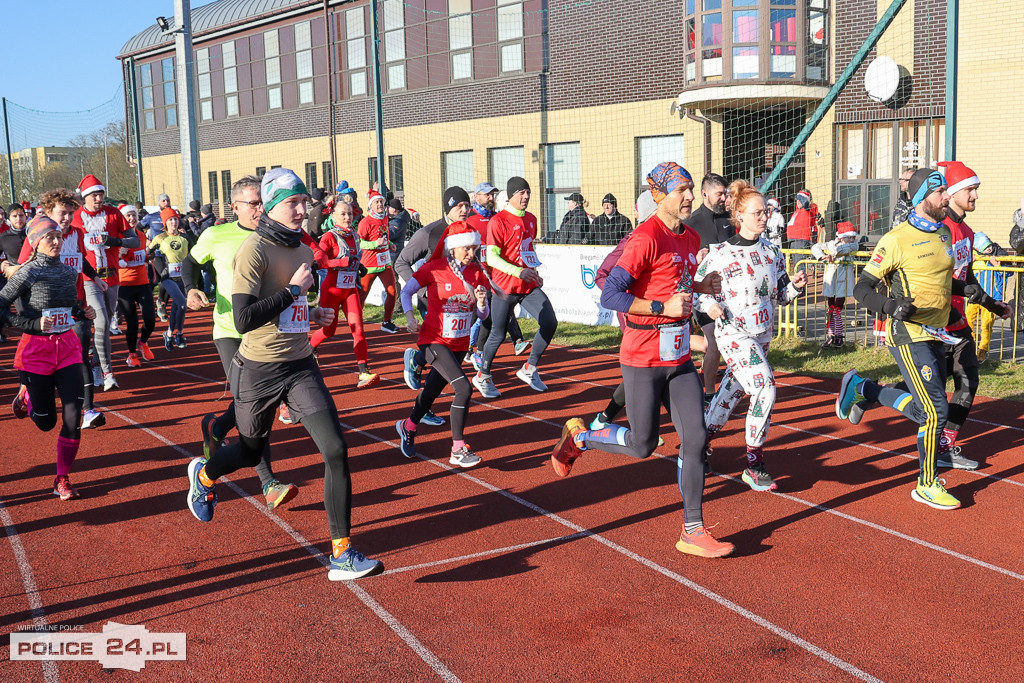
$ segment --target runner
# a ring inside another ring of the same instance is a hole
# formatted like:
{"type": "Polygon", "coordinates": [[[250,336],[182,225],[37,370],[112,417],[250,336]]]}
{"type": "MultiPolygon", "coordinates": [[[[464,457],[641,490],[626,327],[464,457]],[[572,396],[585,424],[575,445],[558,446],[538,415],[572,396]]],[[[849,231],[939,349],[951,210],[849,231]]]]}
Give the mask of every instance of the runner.
{"type": "MultiPolygon", "coordinates": [[[[94,320],[95,312],[80,299],[78,273],[61,260],[63,238],[60,224],[42,214],[31,221],[27,229],[26,242],[32,250],[32,257],[13,274],[0,293],[0,310],[5,310],[16,300],[21,300],[21,313],[9,316],[11,324],[22,330],[13,366],[20,371],[27,386],[20,391],[13,407],[17,418],[29,416],[41,431],[49,432],[57,423],[56,397],[60,397],[62,425],[57,441],[57,464],[53,493],[64,501],[79,497],[78,491],[71,486],[69,475],[80,445],[83,398],[80,342],[72,328],[74,319],[94,320]]],[[[62,208],[64,221],[70,226],[71,212],[62,208]]]]}
{"type": "Polygon", "coordinates": [[[364,333],[360,295],[357,284],[360,273],[367,271],[360,261],[361,254],[355,232],[352,227],[353,213],[352,205],[338,197],[334,202],[333,211],[323,224],[324,234],[318,245],[325,255],[328,273],[322,285],[319,306],[335,311],[335,318],[329,325],[323,326],[312,335],[311,346],[315,353],[325,340],[333,337],[337,329],[339,307],[344,305],[345,317],[353,338],[353,350],[358,366],[357,388],[366,388],[376,385],[380,380],[380,375],[371,372],[368,366],[367,344],[364,333]]]}
{"type": "MultiPolygon", "coordinates": [[[[229,375],[232,360],[239,348],[242,336],[236,329],[232,309],[232,291],[234,258],[242,244],[254,231],[263,212],[263,205],[260,199],[260,180],[253,176],[246,176],[233,183],[231,190],[231,209],[238,221],[212,226],[205,231],[191,249],[182,269],[182,278],[186,285],[188,307],[195,311],[211,306],[207,296],[196,284],[195,274],[203,264],[212,264],[217,282],[215,306],[213,313],[213,341],[224,370],[225,378],[229,375]]],[[[272,510],[294,498],[300,490],[293,484],[280,482],[272,472],[269,440],[255,467],[268,508],[272,510]]],[[[233,399],[221,416],[212,413],[205,415],[201,422],[204,456],[208,458],[223,445],[227,434],[236,427],[235,403],[233,399]]]]}
{"type": "Polygon", "coordinates": [[[704,413],[709,442],[726,424],[733,410],[745,394],[750,397],[746,420],[746,465],[741,479],[756,491],[777,490],[777,485],[764,465],[763,446],[766,441],[776,397],[774,375],[767,356],[773,330],[775,303],[786,304],[803,294],[806,278],[804,271],[798,271],[791,283],[782,253],[762,236],[767,226],[768,211],[763,195],[752,186],[738,188],[733,197],[733,219],[737,234],[725,242],[714,245],[697,269],[696,282],[701,282],[708,273],[722,273],[721,293],[698,295],[698,308],[716,322],[715,336],[727,367],[720,386],[704,413]]]}
{"type": "Polygon", "coordinates": [[[368,215],[359,221],[357,232],[361,253],[361,262],[368,272],[360,279],[361,295],[361,305],[365,302],[374,281],[379,278],[385,289],[384,316],[380,329],[390,334],[398,333],[398,329],[392,321],[397,296],[395,274],[392,265],[392,253],[384,201],[384,197],[372,189],[369,194],[368,215]]]}
{"type": "Polygon", "coordinates": [[[130,367],[141,367],[140,354],[145,361],[152,361],[156,358],[147,343],[155,327],[155,306],[147,259],[147,239],[144,232],[139,226],[137,211],[133,205],[123,205],[120,210],[131,230],[134,231],[140,242],[139,247],[135,249],[121,249],[118,275],[120,283],[118,294],[118,306],[121,316],[128,323],[124,333],[129,352],[126,364],[130,367]],[[138,312],[136,306],[142,311],[143,325],[140,340],[138,312]]]}
{"type": "Polygon", "coordinates": [[[187,303],[182,275],[184,263],[188,256],[190,247],[189,238],[182,228],[180,216],[174,208],[166,208],[161,211],[161,221],[165,229],[148,244],[147,249],[153,256],[154,268],[158,278],[172,300],[168,329],[163,334],[164,345],[167,352],[176,347],[182,349],[187,348],[187,341],[183,333],[187,303]]]}
{"type": "Polygon", "coordinates": [[[509,316],[518,304],[538,321],[539,328],[533,340],[531,353],[526,363],[517,371],[516,376],[536,391],[546,391],[547,387],[541,380],[537,367],[541,357],[554,336],[557,328],[557,319],[552,306],[542,289],[543,281],[536,269],[541,265],[534,248],[534,242],[537,237],[537,218],[527,211],[531,194],[529,183],[523,178],[514,176],[507,182],[508,204],[491,218],[487,231],[487,266],[492,272],[494,291],[491,306],[491,332],[483,348],[473,383],[484,398],[492,399],[501,396],[491,377],[491,364],[506,334],[509,316]]]}
{"type": "Polygon", "coordinates": [[[684,503],[684,525],[676,547],[680,552],[707,557],[720,557],[732,553],[734,545],[714,539],[704,524],[702,514],[704,475],[702,453],[706,435],[703,417],[701,383],[689,353],[689,325],[692,291],[715,294],[721,290],[718,274],[708,273],[701,284],[694,285],[691,278],[696,270],[700,236],[682,222],[689,217],[693,199],[693,183],[688,171],[671,161],[657,165],[646,178],[658,207],[656,214],[635,229],[614,269],[606,280],[601,302],[604,307],[629,314],[619,354],[629,409],[629,429],[615,425],[589,432],[578,417],[567,421],[550,460],[557,476],[568,476],[576,459],[590,448],[642,458],[650,456],[656,447],[661,404],[667,406],[680,441],[677,472],[678,484],[684,503]]]}
{"type": "Polygon", "coordinates": [[[111,357],[110,322],[117,305],[119,283],[117,265],[120,255],[119,248],[134,249],[140,246],[134,231],[129,228],[122,214],[114,208],[103,203],[106,196],[104,187],[94,175],[86,175],[77,187],[84,203],[75,213],[72,224],[82,230],[85,236],[86,258],[106,285],[102,290],[95,281],[88,280],[84,283],[86,300],[96,312],[93,336],[93,346],[102,375],[102,385],[105,392],[118,386],[112,370],[111,357]]]}
{"type": "Polygon", "coordinates": [[[262,179],[261,192],[265,210],[254,232],[242,244],[235,256],[232,284],[232,310],[236,328],[243,334],[241,344],[231,363],[230,376],[240,442],[214,451],[207,462],[197,456],[188,467],[189,490],[187,501],[191,513],[202,522],[211,521],[216,503],[215,479],[258,462],[269,439],[276,409],[283,400],[313,439],[325,459],[325,502],[332,542],[328,579],[348,580],[383,572],[383,564],[366,558],[350,542],[351,486],[346,446],[333,398],[325,385],[308,340],[309,323],[331,324],[334,312],[321,308],[309,309],[305,296],[312,284],[313,253],[301,240],[307,190],[292,170],[280,168],[271,170],[262,179]]]}
{"type": "Polygon", "coordinates": [[[453,441],[449,463],[466,469],[481,463],[481,458],[471,451],[464,439],[464,430],[473,389],[460,364],[468,348],[472,317],[484,319],[489,313],[486,293],[488,288],[487,277],[475,257],[480,245],[480,234],[465,222],[454,222],[446,228],[442,239],[429,259],[403,287],[401,297],[409,331],[418,334],[418,344],[423,350],[431,370],[408,418],[397,421],[396,426],[401,441],[400,450],[407,459],[415,456],[414,441],[418,424],[446,385],[451,385],[454,393],[450,414],[453,441]],[[417,321],[413,311],[412,296],[423,287],[427,288],[428,303],[422,326],[417,321]]]}
{"type": "Polygon", "coordinates": [[[941,329],[951,321],[950,297],[955,294],[990,308],[998,305],[978,286],[953,278],[954,262],[950,230],[942,223],[949,203],[946,181],[938,171],[920,168],[912,176],[908,189],[914,206],[906,221],[881,237],[870,261],[861,272],[855,290],[856,299],[869,310],[886,313],[889,348],[909,388],[909,392],[895,387],[883,387],[851,370],[844,376],[836,402],[837,417],[847,420],[854,405],[863,401],[876,401],[896,410],[918,424],[919,477],[911,498],[939,510],[953,510],[961,503],[944,488],[944,482],[936,476],[937,457],[940,450],[940,440],[948,415],[945,387],[947,369],[945,343],[960,343],[959,339],[941,329]],[[884,278],[892,297],[876,292],[875,287],[884,278]]]}

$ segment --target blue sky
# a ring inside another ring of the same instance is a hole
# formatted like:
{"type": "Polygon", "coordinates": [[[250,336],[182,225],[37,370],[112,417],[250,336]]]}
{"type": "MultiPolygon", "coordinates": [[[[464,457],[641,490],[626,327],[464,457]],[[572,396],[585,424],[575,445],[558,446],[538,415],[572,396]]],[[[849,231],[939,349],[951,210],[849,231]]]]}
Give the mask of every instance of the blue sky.
{"type": "MultiPolygon", "coordinates": [[[[157,16],[172,16],[174,4],[172,0],[104,0],[91,10],[83,3],[70,0],[2,0],[3,32],[0,39],[0,95],[26,108],[48,111],[78,111],[96,107],[114,96],[121,81],[121,67],[115,57],[130,37],[154,23],[157,16]],[[59,88],[49,84],[55,81],[60,84],[59,88]]],[[[193,10],[214,0],[192,0],[193,10]]]]}

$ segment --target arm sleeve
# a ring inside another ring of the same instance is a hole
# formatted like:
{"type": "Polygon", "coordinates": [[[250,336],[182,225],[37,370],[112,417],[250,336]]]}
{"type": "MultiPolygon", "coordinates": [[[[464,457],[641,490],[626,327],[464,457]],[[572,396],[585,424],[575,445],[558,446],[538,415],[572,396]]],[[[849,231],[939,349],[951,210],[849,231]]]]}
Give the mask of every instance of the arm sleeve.
{"type": "Polygon", "coordinates": [[[419,230],[411,237],[397,257],[394,267],[397,272],[403,281],[408,281],[413,278],[413,264],[425,256],[427,252],[428,238],[427,231],[425,228],[419,230]]]}
{"type": "Polygon", "coordinates": [[[854,295],[856,300],[875,314],[885,313],[884,307],[891,299],[884,294],[876,291],[876,287],[880,281],[880,279],[862,270],[854,289],[854,295]]]}
{"type": "Polygon", "coordinates": [[[123,217],[120,217],[121,227],[121,245],[123,248],[134,249],[139,247],[141,243],[138,235],[136,231],[129,227],[123,217]]]}
{"type": "Polygon", "coordinates": [[[635,282],[634,278],[621,266],[614,266],[605,280],[601,298],[601,305],[607,309],[627,313],[632,305],[636,297],[627,291],[635,282]]]}
{"type": "Polygon", "coordinates": [[[99,276],[95,269],[92,265],[88,260],[83,258],[83,274],[90,279],[95,279],[99,276]]]}
{"type": "Polygon", "coordinates": [[[195,288],[196,277],[196,273],[200,267],[190,252],[182,264],[182,273],[181,278],[183,282],[186,293],[195,288]]]}
{"type": "Polygon", "coordinates": [[[412,301],[412,296],[422,287],[413,275],[406,281],[401,291],[401,302],[403,311],[407,317],[410,317],[414,308],[412,301]]]}
{"type": "Polygon", "coordinates": [[[520,278],[524,269],[514,265],[505,260],[501,255],[500,247],[493,245],[488,245],[487,250],[487,265],[513,277],[520,278]]]}
{"type": "Polygon", "coordinates": [[[250,294],[232,293],[232,302],[234,323],[238,332],[245,334],[275,320],[282,312],[291,307],[293,300],[289,291],[283,288],[277,293],[269,297],[262,299],[250,294]]]}
{"type": "MultiPolygon", "coordinates": [[[[0,310],[5,310],[16,300],[30,287],[32,282],[28,279],[32,269],[23,266],[13,275],[12,275],[0,292],[0,310]]],[[[12,321],[15,316],[11,316],[12,321]]]]}

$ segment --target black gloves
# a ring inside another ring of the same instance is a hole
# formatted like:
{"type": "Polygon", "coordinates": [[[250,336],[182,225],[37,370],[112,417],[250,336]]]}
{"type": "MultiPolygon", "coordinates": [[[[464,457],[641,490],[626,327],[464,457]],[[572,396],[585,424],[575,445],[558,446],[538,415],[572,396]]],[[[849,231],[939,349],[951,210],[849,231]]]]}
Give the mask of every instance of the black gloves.
{"type": "Polygon", "coordinates": [[[102,242],[103,246],[110,247],[121,247],[123,243],[123,239],[109,236],[108,234],[104,234],[102,238],[102,242]]]}
{"type": "Polygon", "coordinates": [[[367,275],[368,271],[368,270],[365,265],[361,264],[358,267],[358,276],[360,279],[367,275]]]}
{"type": "Polygon", "coordinates": [[[977,284],[966,284],[964,287],[964,296],[969,303],[980,304],[985,300],[986,294],[981,286],[977,284]]]}
{"type": "Polygon", "coordinates": [[[884,306],[884,312],[889,316],[897,320],[906,321],[910,319],[917,311],[917,307],[912,303],[911,299],[904,297],[898,297],[893,299],[889,299],[884,306]]]}

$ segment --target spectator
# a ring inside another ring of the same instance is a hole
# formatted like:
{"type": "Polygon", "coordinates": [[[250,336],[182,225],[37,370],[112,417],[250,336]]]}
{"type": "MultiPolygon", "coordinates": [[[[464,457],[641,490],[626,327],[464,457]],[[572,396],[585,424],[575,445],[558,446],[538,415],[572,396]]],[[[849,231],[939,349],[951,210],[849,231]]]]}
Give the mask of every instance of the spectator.
{"type": "Polygon", "coordinates": [[[590,232],[590,221],[583,206],[584,198],[580,193],[576,192],[566,197],[569,210],[564,216],[555,239],[551,242],[558,244],[589,244],[590,232]]]}
{"type": "Polygon", "coordinates": [[[1009,242],[1011,247],[1017,255],[1024,255],[1024,196],[1021,199],[1021,208],[1015,211],[1013,218],[1014,224],[1010,231],[1009,242]]]}
{"type": "MultiPolygon", "coordinates": [[[[977,356],[979,362],[984,362],[987,358],[990,349],[993,326],[997,315],[979,304],[967,303],[966,310],[966,317],[977,343],[977,356]]],[[[976,276],[979,283],[989,296],[999,301],[1003,300],[1004,287],[1008,273],[1004,271],[977,269],[976,276]]],[[[997,256],[1002,256],[1007,253],[982,232],[975,232],[974,237],[974,251],[983,256],[988,257],[990,266],[998,267],[997,256]]]]}
{"type": "Polygon", "coordinates": [[[891,227],[895,227],[906,220],[912,208],[911,201],[908,191],[909,183],[910,179],[913,174],[913,169],[902,171],[899,182],[899,191],[897,201],[892,212],[891,227]]]}
{"type": "Polygon", "coordinates": [[[609,192],[602,200],[602,213],[595,218],[591,226],[591,244],[616,245],[627,235],[632,231],[632,225],[627,217],[617,211],[617,198],[609,192]]]}
{"type": "Polygon", "coordinates": [[[358,203],[357,193],[353,187],[349,186],[348,182],[343,180],[337,186],[336,191],[341,199],[353,205],[353,227],[357,227],[363,216],[363,212],[358,203]]]}
{"type": "Polygon", "coordinates": [[[140,224],[146,231],[147,239],[151,241],[156,237],[156,235],[163,231],[163,226],[161,218],[162,209],[171,208],[169,195],[165,194],[161,194],[158,198],[158,210],[148,214],[144,218],[140,220],[140,224]]]}
{"type": "Polygon", "coordinates": [[[404,208],[400,200],[393,197],[387,204],[386,212],[388,216],[388,225],[389,235],[392,245],[392,251],[395,256],[404,248],[407,233],[410,221],[410,215],[404,208]]]}
{"type": "Polygon", "coordinates": [[[812,196],[809,190],[801,189],[796,196],[796,208],[787,225],[787,237],[790,249],[810,249],[811,242],[817,242],[817,232],[821,219],[816,206],[812,201],[812,196]]]}
{"type": "Polygon", "coordinates": [[[217,220],[217,217],[214,213],[212,204],[208,203],[202,205],[200,209],[200,214],[199,229],[197,235],[202,233],[207,228],[215,224],[217,220]]]}
{"type": "Polygon", "coordinates": [[[200,211],[201,205],[199,199],[193,199],[188,204],[189,209],[185,215],[181,227],[188,233],[196,237],[199,233],[199,224],[201,217],[200,211]]]}
{"type": "Polygon", "coordinates": [[[135,208],[139,219],[140,220],[148,215],[148,213],[145,209],[143,204],[140,200],[134,203],[135,208]]]}
{"type": "Polygon", "coordinates": [[[315,239],[319,239],[323,234],[323,224],[331,213],[333,204],[325,197],[326,193],[324,188],[313,188],[310,194],[304,228],[307,233],[315,239]]]}
{"type": "Polygon", "coordinates": [[[775,198],[772,198],[767,201],[767,209],[769,213],[765,234],[766,238],[775,246],[780,249],[783,247],[783,237],[785,233],[786,222],[781,213],[781,208],[779,200],[775,198]]]}

